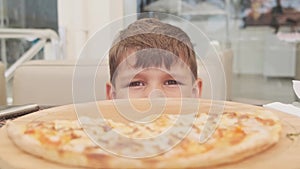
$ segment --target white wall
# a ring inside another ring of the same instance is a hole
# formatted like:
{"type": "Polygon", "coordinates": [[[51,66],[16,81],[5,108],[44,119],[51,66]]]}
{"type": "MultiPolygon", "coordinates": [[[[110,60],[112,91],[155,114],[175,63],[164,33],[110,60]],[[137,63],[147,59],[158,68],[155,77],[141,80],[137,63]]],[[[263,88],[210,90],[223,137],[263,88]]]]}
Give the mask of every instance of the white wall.
{"type": "Polygon", "coordinates": [[[231,30],[231,39],[232,45],[231,45],[234,51],[234,61],[233,72],[239,74],[262,74],[263,72],[263,64],[266,46],[266,36],[272,34],[273,30],[267,27],[248,27],[245,29],[241,29],[238,27],[234,27],[235,31],[231,30]]]}
{"type": "Polygon", "coordinates": [[[58,19],[59,23],[60,35],[63,41],[64,57],[66,59],[73,59],[78,57],[82,48],[88,39],[90,37],[100,28],[107,24],[112,20],[120,18],[124,16],[123,0],[58,0],[58,19]]]}
{"type": "MultiPolygon", "coordinates": [[[[274,29],[268,26],[261,26],[242,28],[240,26],[241,24],[239,20],[230,20],[229,29],[229,38],[231,42],[231,47],[234,53],[233,73],[238,74],[252,74],[277,77],[291,77],[295,76],[296,56],[296,48],[295,44],[283,42],[278,39],[274,33],[274,29]]],[[[209,20],[203,21],[192,20],[192,23],[206,33],[210,40],[217,40],[224,43],[226,39],[226,26],[225,20],[220,17],[211,17],[209,20]]],[[[287,27],[281,27],[279,31],[287,32],[291,30],[287,27]]]]}
{"type": "Polygon", "coordinates": [[[205,21],[206,22],[200,21],[192,21],[193,25],[194,24],[206,33],[210,40],[217,40],[224,44],[226,41],[226,36],[229,36],[231,43],[231,48],[233,49],[234,55],[233,72],[237,74],[263,74],[263,67],[264,63],[265,51],[268,47],[268,43],[266,41],[266,37],[273,36],[273,29],[267,27],[248,27],[245,29],[240,28],[241,23],[237,20],[230,20],[229,27],[229,35],[226,35],[226,23],[223,17],[216,17],[205,21]]]}
{"type": "MultiPolygon", "coordinates": [[[[239,20],[230,20],[229,27],[229,37],[234,54],[233,72],[236,74],[251,74],[266,75],[266,65],[273,63],[265,63],[270,62],[266,58],[270,52],[274,48],[274,44],[281,44],[280,40],[278,40],[272,28],[267,26],[261,26],[242,28],[240,26],[241,24],[239,20]]],[[[212,17],[205,21],[192,20],[191,22],[205,32],[208,37],[212,40],[217,40],[225,44],[226,38],[226,24],[224,18],[220,17],[212,17]]],[[[288,72],[284,74],[275,73],[271,76],[284,76],[289,77],[293,76],[293,64],[295,64],[293,61],[286,63],[288,60],[291,60],[292,55],[289,49],[283,45],[277,45],[279,53],[278,51],[276,56],[277,62],[287,64],[283,64],[284,68],[279,67],[278,65],[274,65],[273,69],[278,69],[279,71],[288,72]]],[[[279,30],[286,31],[284,26],[279,30]]],[[[274,57],[270,59],[276,59],[274,57]]]]}
{"type": "MultiPolygon", "coordinates": [[[[233,72],[237,74],[257,74],[266,76],[281,77],[292,77],[295,75],[296,55],[296,49],[295,45],[291,43],[287,43],[279,40],[274,33],[274,29],[267,26],[259,26],[255,27],[248,27],[245,29],[240,29],[239,27],[235,27],[236,30],[231,30],[231,37],[232,47],[234,51],[234,61],[233,72]]],[[[286,27],[281,27],[280,31],[285,31],[286,27]]]]}

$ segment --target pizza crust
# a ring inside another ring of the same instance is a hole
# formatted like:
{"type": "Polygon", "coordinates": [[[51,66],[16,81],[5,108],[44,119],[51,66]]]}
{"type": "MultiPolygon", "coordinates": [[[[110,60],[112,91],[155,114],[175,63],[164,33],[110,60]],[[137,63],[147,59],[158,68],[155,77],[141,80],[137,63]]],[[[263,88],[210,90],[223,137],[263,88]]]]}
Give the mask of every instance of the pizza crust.
{"type": "Polygon", "coordinates": [[[52,161],[58,163],[74,166],[78,166],[92,168],[144,168],[146,165],[139,160],[126,159],[110,155],[106,152],[102,150],[98,149],[97,152],[85,154],[80,152],[70,151],[57,151],[53,149],[46,149],[41,146],[41,144],[31,137],[23,134],[24,129],[24,125],[19,125],[11,121],[7,121],[6,126],[8,135],[11,140],[21,149],[27,153],[40,157],[46,160],[52,161]]]}
{"type": "Polygon", "coordinates": [[[261,152],[269,148],[277,142],[276,139],[270,140],[268,136],[266,137],[257,138],[256,136],[245,139],[248,141],[245,141],[241,144],[236,145],[231,147],[227,147],[223,149],[218,149],[208,152],[210,153],[205,154],[201,154],[189,157],[176,160],[173,161],[169,163],[161,163],[159,167],[157,168],[200,168],[205,167],[216,166],[221,164],[225,164],[237,162],[256,154],[256,153],[261,152]],[[171,166],[169,165],[172,164],[171,166]]]}
{"type": "Polygon", "coordinates": [[[42,149],[38,141],[34,139],[33,138],[23,134],[23,132],[25,129],[23,125],[18,125],[11,121],[7,121],[6,125],[7,131],[9,137],[17,146],[22,148],[23,150],[32,154],[38,155],[42,152],[44,152],[44,149],[42,149]]]}
{"type": "Polygon", "coordinates": [[[24,126],[20,125],[17,124],[11,121],[8,121],[6,126],[8,135],[11,140],[20,148],[26,152],[33,155],[49,160],[55,162],[57,162],[69,165],[80,166],[85,166],[88,164],[87,160],[82,154],[74,152],[70,152],[64,151],[66,152],[60,152],[63,154],[59,154],[59,152],[52,149],[46,149],[42,147],[40,143],[31,137],[22,133],[24,130],[24,126]]]}

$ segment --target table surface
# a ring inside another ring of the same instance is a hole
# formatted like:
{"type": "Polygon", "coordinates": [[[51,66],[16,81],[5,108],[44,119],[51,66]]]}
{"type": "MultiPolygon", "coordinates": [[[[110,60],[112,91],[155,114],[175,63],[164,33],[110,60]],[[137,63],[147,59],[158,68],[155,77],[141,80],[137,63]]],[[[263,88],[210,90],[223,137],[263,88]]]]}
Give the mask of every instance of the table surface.
{"type": "MultiPolygon", "coordinates": [[[[295,134],[300,134],[300,118],[277,111],[269,110],[278,115],[281,121],[283,129],[279,143],[264,152],[258,154],[236,163],[216,167],[220,169],[233,169],[237,168],[250,169],[254,168],[258,169],[262,168],[283,169],[281,168],[295,169],[300,167],[300,145],[299,138],[295,136],[292,140],[285,135],[292,133],[295,134]]],[[[32,156],[18,149],[8,137],[6,131],[6,125],[0,129],[0,168],[13,169],[20,169],[39,168],[51,169],[53,168],[62,169],[77,168],[62,165],[50,162],[34,156],[32,156]]],[[[67,105],[64,106],[47,109],[15,119],[16,122],[27,122],[35,120],[73,119],[77,118],[74,105],[67,105]]],[[[105,117],[123,121],[122,117],[114,113],[116,109],[113,102],[109,101],[98,102],[98,107],[105,117]]],[[[224,111],[265,111],[265,108],[245,104],[230,102],[225,102],[224,111]]],[[[212,105],[221,105],[222,102],[213,103],[208,100],[199,100],[200,105],[199,112],[209,111],[212,105]]],[[[175,113],[178,109],[176,102],[171,102],[166,105],[165,113],[175,113]]],[[[82,104],[75,109],[89,110],[97,104],[93,103],[89,103],[87,104],[82,104]]],[[[143,109],[149,106],[149,103],[144,101],[139,101],[132,105],[138,105],[138,107],[143,109]]],[[[190,105],[184,108],[189,109],[190,105]]]]}

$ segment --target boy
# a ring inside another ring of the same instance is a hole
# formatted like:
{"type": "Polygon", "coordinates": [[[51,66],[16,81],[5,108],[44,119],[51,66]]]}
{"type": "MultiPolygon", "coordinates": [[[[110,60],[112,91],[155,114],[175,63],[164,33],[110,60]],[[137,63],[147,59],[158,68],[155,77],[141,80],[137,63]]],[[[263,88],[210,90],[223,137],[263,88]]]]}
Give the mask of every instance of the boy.
{"type": "Polygon", "coordinates": [[[128,26],[125,30],[121,31],[119,35],[114,42],[109,52],[110,80],[106,85],[106,95],[107,99],[136,98],[159,97],[201,97],[202,80],[197,77],[197,64],[194,50],[189,38],[185,32],[178,28],[169,24],[163,23],[156,19],[147,18],[139,20],[128,26]]]}

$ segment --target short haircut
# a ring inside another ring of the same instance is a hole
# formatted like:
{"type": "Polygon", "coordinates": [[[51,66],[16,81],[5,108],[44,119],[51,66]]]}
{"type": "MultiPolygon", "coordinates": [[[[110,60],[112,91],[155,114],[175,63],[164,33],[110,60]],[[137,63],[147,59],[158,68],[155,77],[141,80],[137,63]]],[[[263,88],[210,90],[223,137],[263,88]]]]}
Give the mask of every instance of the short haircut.
{"type": "MultiPolygon", "coordinates": [[[[175,55],[183,61],[190,69],[193,75],[193,79],[197,79],[197,64],[194,49],[189,37],[184,31],[179,28],[172,25],[168,24],[162,22],[157,19],[149,18],[138,20],[128,26],[127,28],[120,32],[116,39],[115,39],[109,52],[110,81],[114,84],[114,78],[117,68],[122,61],[127,58],[128,50],[132,50],[139,51],[149,49],[159,49],[167,51],[175,55]]],[[[135,67],[160,66],[163,64],[167,68],[171,65],[165,65],[168,63],[173,63],[173,60],[169,61],[170,57],[161,57],[157,59],[153,59],[147,59],[147,64],[142,57],[138,57],[136,62],[135,67]],[[162,61],[157,64],[157,60],[162,61]]]]}

